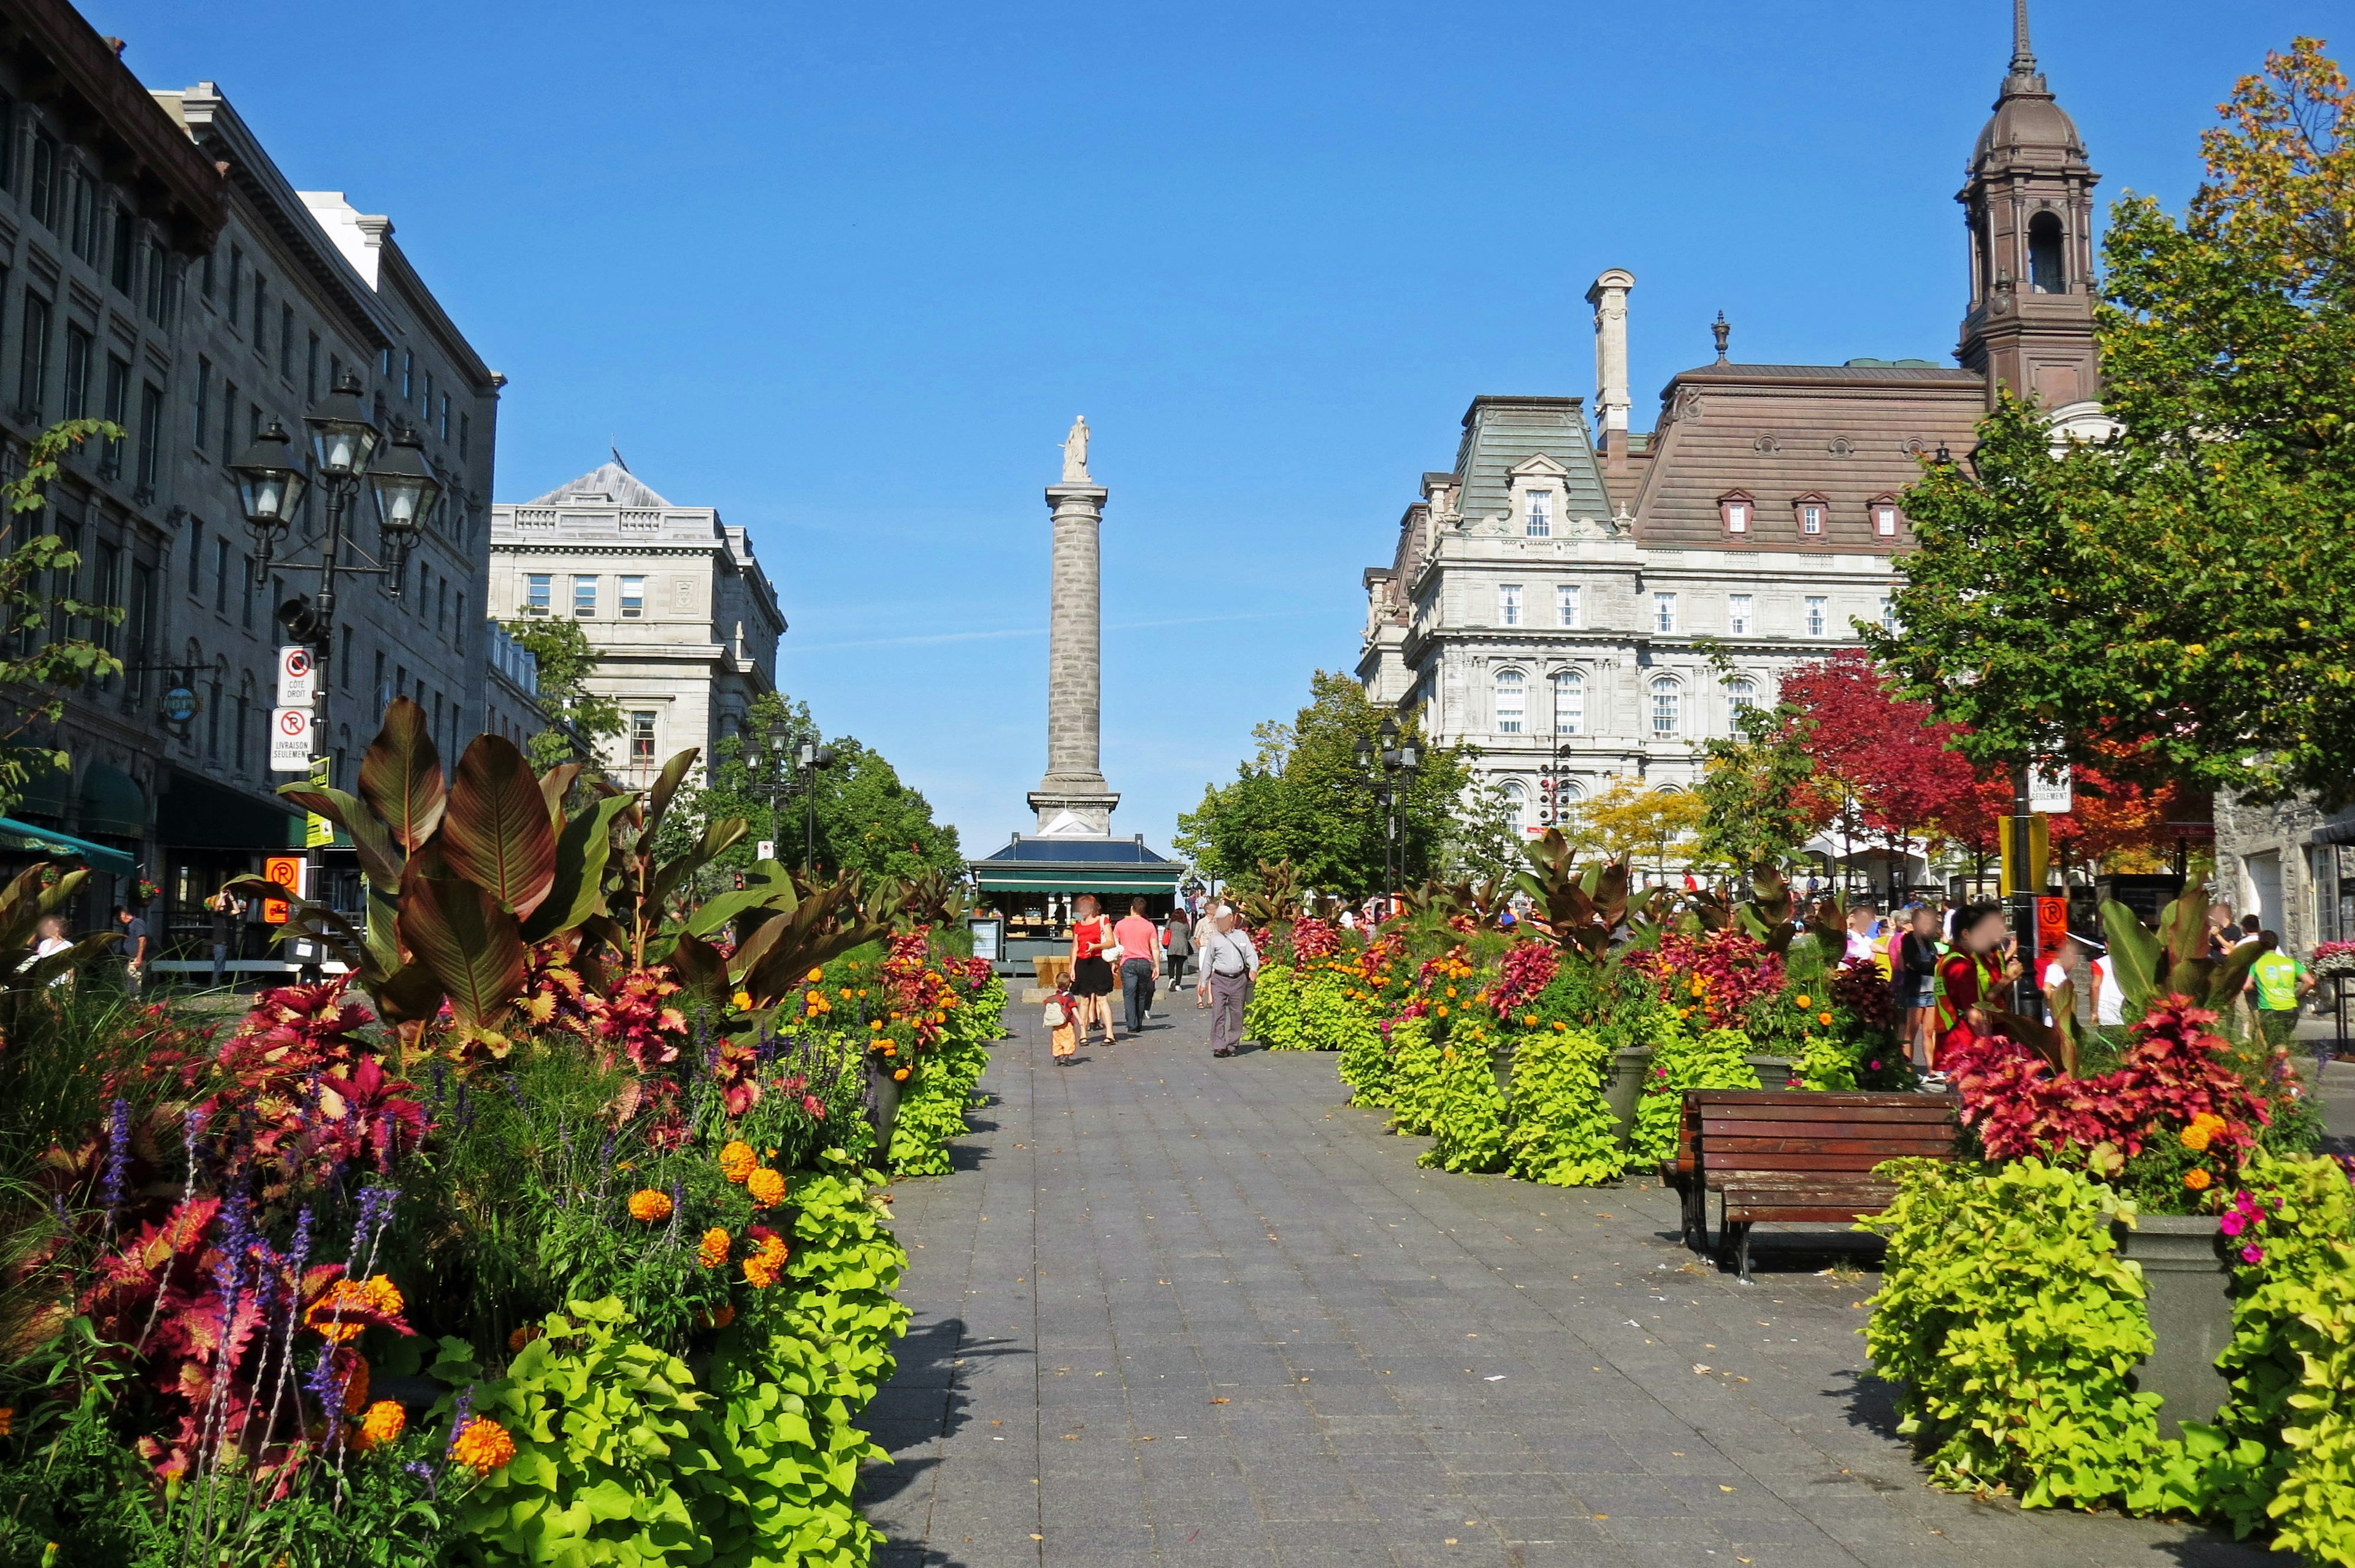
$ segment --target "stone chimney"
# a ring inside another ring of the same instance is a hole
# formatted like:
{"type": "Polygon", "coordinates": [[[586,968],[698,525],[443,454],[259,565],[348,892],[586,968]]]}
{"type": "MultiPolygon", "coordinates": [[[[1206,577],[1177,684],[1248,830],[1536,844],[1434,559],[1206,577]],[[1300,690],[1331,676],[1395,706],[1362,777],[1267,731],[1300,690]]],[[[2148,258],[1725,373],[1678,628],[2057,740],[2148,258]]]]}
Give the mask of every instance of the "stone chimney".
{"type": "Polygon", "coordinates": [[[1601,273],[1584,297],[1594,307],[1597,445],[1614,460],[1624,455],[1631,400],[1629,389],[1626,325],[1627,293],[1636,282],[1633,273],[1614,267],[1601,273]]]}

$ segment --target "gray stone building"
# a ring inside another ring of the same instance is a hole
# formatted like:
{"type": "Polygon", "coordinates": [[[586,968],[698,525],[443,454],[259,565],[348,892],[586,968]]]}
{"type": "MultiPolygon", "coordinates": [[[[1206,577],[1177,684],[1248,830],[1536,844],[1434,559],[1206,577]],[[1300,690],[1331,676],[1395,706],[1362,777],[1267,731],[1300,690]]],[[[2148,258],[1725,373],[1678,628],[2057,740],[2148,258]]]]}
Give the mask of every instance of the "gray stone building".
{"type": "Polygon", "coordinates": [[[506,739],[520,748],[549,726],[549,717],[540,703],[537,658],[495,618],[485,618],[483,630],[486,664],[483,709],[477,727],[480,731],[506,739]]]}
{"type": "Polygon", "coordinates": [[[708,762],[720,739],[740,730],[753,699],[775,688],[775,649],[787,625],[744,528],[725,524],[713,507],[677,506],[663,498],[615,460],[527,502],[491,507],[491,610],[496,617],[569,616],[580,622],[599,659],[590,688],[621,705],[627,729],[604,760],[618,779],[647,783],[666,760],[686,747],[698,747],[708,762]]]}
{"type": "Polygon", "coordinates": [[[1473,745],[1478,778],[1502,785],[1531,836],[1617,776],[1682,788],[1697,776],[1700,741],[1730,732],[1740,707],[1772,703],[1789,667],[1855,645],[1857,624],[1882,621],[1909,530],[1899,499],[1927,453],[1970,450],[1975,425],[2002,387],[2041,397],[2065,432],[2102,428],[2091,332],[2091,172],[2078,134],[2038,73],[2022,21],[1992,118],[1975,146],[1964,190],[1972,283],[1954,368],[1918,359],[1856,358],[1836,366],[1736,362],[1721,316],[1715,359],[1670,378],[1651,432],[1629,430],[1626,341],[1632,273],[1611,269],[1592,286],[1597,378],[1593,436],[1578,397],[1476,397],[1466,412],[1454,467],[1423,475],[1421,496],[1401,517],[1391,562],[1364,571],[1367,613],[1358,672],[1372,699],[1419,718],[1434,741],[1473,745]]]}

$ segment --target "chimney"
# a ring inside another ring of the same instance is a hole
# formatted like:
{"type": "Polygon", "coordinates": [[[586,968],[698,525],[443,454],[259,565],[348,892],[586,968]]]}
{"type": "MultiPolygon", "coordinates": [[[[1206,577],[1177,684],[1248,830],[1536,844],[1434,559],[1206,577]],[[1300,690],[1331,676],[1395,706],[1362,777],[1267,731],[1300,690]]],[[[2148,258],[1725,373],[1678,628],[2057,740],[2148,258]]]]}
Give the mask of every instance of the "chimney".
{"type": "Polygon", "coordinates": [[[1626,322],[1627,293],[1636,282],[1632,272],[1614,267],[1601,273],[1584,297],[1594,307],[1597,444],[1614,460],[1624,455],[1631,400],[1628,383],[1626,322]]]}

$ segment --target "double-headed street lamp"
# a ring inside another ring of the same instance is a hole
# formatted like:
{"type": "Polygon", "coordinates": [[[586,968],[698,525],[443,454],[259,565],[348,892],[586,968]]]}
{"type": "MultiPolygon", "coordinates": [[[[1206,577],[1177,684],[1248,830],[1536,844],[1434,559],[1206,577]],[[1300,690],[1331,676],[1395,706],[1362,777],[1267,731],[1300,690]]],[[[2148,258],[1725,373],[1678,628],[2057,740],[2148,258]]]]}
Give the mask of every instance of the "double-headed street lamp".
{"type": "Polygon", "coordinates": [[[1376,740],[1360,735],[1354,751],[1359,767],[1368,773],[1376,804],[1383,815],[1385,843],[1384,897],[1392,897],[1403,872],[1403,848],[1402,838],[1405,796],[1413,783],[1422,760],[1420,741],[1411,734],[1403,737],[1395,717],[1386,716],[1380,724],[1376,740]]]}
{"type": "MultiPolygon", "coordinates": [[[[397,428],[388,448],[362,400],[359,379],[347,371],[304,418],[311,442],[310,464],[299,463],[293,438],[274,420],[231,466],[255,549],[255,579],[264,581],[307,487],[319,484],[326,493],[326,532],[318,560],[318,583],[314,593],[294,595],[274,612],[293,639],[312,648],[314,674],[309,760],[314,776],[327,753],[331,654],[339,575],[382,576],[394,600],[402,597],[407,560],[422,523],[441,498],[442,486],[423,457],[422,443],[406,424],[397,428]],[[346,564],[346,527],[351,507],[365,480],[375,499],[384,559],[379,565],[346,564]]],[[[323,846],[307,846],[308,897],[320,897],[325,884],[323,846]]]]}
{"type": "Polygon", "coordinates": [[[747,753],[747,794],[770,805],[773,844],[783,848],[783,805],[798,788],[805,796],[805,875],[809,873],[814,863],[815,787],[817,771],[832,767],[837,758],[835,747],[805,739],[788,749],[789,732],[782,720],[771,725],[763,744],[751,747],[747,753]]]}

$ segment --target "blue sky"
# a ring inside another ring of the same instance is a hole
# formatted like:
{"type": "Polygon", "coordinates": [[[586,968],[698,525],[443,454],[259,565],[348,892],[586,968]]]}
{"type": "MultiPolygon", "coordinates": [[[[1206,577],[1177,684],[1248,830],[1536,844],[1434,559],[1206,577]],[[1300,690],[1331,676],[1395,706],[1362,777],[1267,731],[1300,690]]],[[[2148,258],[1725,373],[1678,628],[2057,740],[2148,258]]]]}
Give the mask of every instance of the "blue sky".
{"type": "MultiPolygon", "coordinates": [[[[788,613],[780,679],[827,728],[879,745],[979,851],[1028,823],[1022,797],[1043,769],[1047,485],[1072,415],[1087,414],[1104,484],[1105,773],[1125,798],[1114,825],[1165,848],[1176,816],[1248,752],[1251,725],[1299,705],[1311,670],[1355,664],[1364,565],[1384,561],[1422,471],[1451,464],[1461,413],[1476,392],[1593,394],[1588,283],[1608,265],[1632,269],[1631,345],[1639,428],[1669,373],[1710,357],[1708,322],[1722,308],[1739,360],[1949,357],[1965,288],[1957,187],[2009,56],[2009,6],[1998,1],[1591,5],[821,5],[406,4],[339,29],[311,5],[89,0],[84,12],[150,86],[217,80],[300,188],[335,188],[379,213],[490,364],[505,372],[497,498],[526,499],[602,461],[610,437],[654,488],[749,527],[788,613]]],[[[2236,78],[2301,30],[2328,36],[2355,10],[2319,0],[2139,1],[2037,0],[2036,50],[2113,197],[2132,188],[2179,204],[2197,176],[2197,137],[2236,78]]]]}

